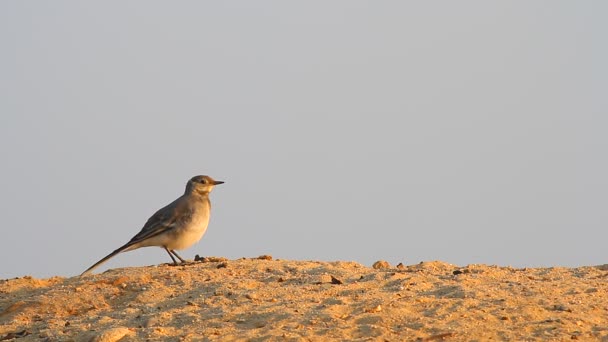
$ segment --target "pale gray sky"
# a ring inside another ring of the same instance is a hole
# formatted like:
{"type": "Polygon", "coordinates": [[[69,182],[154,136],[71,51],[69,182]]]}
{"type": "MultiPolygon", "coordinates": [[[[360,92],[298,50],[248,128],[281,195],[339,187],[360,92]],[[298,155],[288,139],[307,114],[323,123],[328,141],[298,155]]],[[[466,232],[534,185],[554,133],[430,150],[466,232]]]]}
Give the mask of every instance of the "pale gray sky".
{"type": "MultiPolygon", "coordinates": [[[[213,213],[210,226],[202,242],[179,254],[190,259],[196,254],[236,258],[270,254],[277,258],[357,261],[368,265],[379,259],[410,264],[428,259],[460,264],[478,263],[520,266],[575,266],[607,263],[608,185],[608,43],[607,1],[401,1],[254,1],[145,1],[0,1],[0,147],[2,157],[0,279],[31,274],[37,277],[76,275],[135,235],[153,212],[180,196],[189,177],[202,173],[227,182],[212,193],[213,213]]],[[[99,269],[156,264],[171,260],[160,248],[146,248],[119,255],[99,269]]]]}

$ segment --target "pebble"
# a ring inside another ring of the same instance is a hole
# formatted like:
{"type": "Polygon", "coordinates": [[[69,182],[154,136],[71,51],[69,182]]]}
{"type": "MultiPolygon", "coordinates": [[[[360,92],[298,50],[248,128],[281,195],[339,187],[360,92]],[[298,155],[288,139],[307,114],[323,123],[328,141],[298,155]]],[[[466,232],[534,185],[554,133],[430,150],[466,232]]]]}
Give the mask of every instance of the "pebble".
{"type": "Polygon", "coordinates": [[[27,336],[31,334],[32,333],[25,329],[17,332],[11,332],[6,335],[2,336],[0,336],[1,337],[0,339],[3,340],[15,339],[27,336]]]}
{"type": "Polygon", "coordinates": [[[125,336],[132,333],[128,328],[124,327],[111,328],[113,329],[106,330],[95,336],[90,340],[93,342],[113,342],[117,341],[121,339],[125,336]]]}
{"type": "Polygon", "coordinates": [[[566,306],[562,304],[556,304],[554,305],[553,306],[553,310],[557,311],[561,311],[572,312],[572,310],[566,306]]]}
{"type": "Polygon", "coordinates": [[[201,257],[197,254],[195,257],[194,261],[206,263],[213,262],[223,262],[228,261],[228,259],[223,257],[201,257]]]}
{"type": "Polygon", "coordinates": [[[126,276],[121,276],[123,277],[119,277],[113,280],[111,284],[114,286],[122,285],[126,285],[127,284],[123,284],[131,279],[130,278],[126,276]]]}
{"type": "Polygon", "coordinates": [[[391,267],[389,263],[388,262],[383,260],[378,260],[380,261],[377,261],[371,266],[375,269],[382,269],[389,268],[391,267]]]}
{"type": "Polygon", "coordinates": [[[343,281],[337,278],[332,275],[331,278],[331,284],[335,284],[339,285],[343,284],[343,281]]]}
{"type": "Polygon", "coordinates": [[[142,327],[146,328],[150,328],[159,325],[159,321],[157,317],[151,316],[153,317],[148,318],[143,324],[142,327]]]}
{"type": "Polygon", "coordinates": [[[377,307],[370,308],[365,310],[365,312],[370,313],[378,312],[382,311],[382,306],[380,305],[375,306],[377,307]]]}

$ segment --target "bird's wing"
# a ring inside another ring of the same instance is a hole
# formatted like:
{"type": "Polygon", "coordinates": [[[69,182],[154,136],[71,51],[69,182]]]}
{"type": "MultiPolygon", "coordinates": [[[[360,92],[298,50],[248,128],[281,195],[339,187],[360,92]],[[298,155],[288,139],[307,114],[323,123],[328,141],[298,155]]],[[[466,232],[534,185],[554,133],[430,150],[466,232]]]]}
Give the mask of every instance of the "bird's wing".
{"type": "Polygon", "coordinates": [[[186,198],[183,196],[173,202],[157,211],[157,212],[150,217],[139,233],[134,236],[131,240],[96,263],[81,274],[81,276],[85,275],[114,256],[122,252],[131,250],[139,247],[137,244],[147,239],[171,230],[182,222],[189,219],[192,214],[186,198]]]}
{"type": "Polygon", "coordinates": [[[173,202],[159,210],[149,218],[144,226],[139,233],[134,236],[127,244],[127,245],[131,246],[150,238],[168,231],[176,227],[179,223],[187,218],[190,214],[190,210],[186,207],[187,202],[182,196],[173,202]]]}

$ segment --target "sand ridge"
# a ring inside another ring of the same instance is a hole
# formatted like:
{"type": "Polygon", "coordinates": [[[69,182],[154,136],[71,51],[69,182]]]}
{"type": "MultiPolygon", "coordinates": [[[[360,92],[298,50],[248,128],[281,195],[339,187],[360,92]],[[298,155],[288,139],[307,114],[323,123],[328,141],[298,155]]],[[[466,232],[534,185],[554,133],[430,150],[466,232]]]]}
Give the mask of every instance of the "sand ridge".
{"type": "Polygon", "coordinates": [[[115,269],[85,277],[39,279],[24,277],[0,281],[0,340],[37,341],[129,341],[152,340],[185,341],[318,341],[322,340],[407,341],[568,340],[572,339],[608,341],[608,265],[571,268],[517,268],[482,265],[457,266],[437,261],[397,267],[382,263],[369,267],[353,262],[334,262],[275,260],[268,256],[233,260],[206,258],[181,266],[164,265],[115,269]]]}

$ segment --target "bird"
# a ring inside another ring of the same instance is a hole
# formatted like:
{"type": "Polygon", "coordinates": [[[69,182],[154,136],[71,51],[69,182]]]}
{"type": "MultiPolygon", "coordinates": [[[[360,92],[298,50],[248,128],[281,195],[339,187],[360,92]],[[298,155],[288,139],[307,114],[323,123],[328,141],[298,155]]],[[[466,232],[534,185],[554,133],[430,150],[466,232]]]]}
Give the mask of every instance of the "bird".
{"type": "Polygon", "coordinates": [[[147,221],[141,230],[128,242],[103,258],[84,271],[81,276],[88,274],[96,268],[121,252],[131,251],[142,247],[157,246],[165,249],[171,258],[174,265],[178,265],[175,256],[184,264],[185,260],[178,255],[175,250],[182,250],[190,247],[201,239],[208,226],[210,215],[211,206],[209,195],[216,185],[223,184],[223,181],[217,181],[206,175],[193,176],[187,183],[184,194],[152,215],[147,221]]]}

